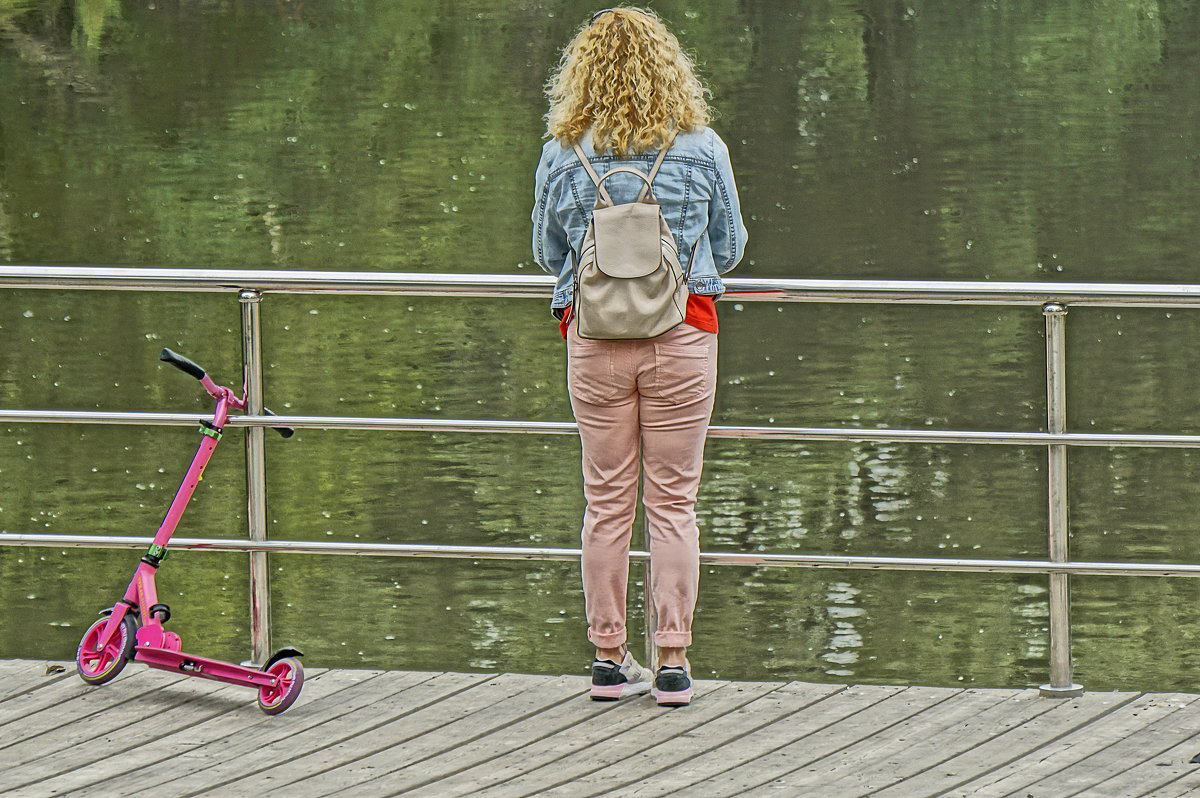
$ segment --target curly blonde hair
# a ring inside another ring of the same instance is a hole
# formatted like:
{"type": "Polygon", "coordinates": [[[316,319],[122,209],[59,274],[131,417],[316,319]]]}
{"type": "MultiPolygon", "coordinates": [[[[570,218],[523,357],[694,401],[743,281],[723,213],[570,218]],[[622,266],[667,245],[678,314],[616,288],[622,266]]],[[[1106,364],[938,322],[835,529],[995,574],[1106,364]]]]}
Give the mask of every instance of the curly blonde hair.
{"type": "Polygon", "coordinates": [[[647,8],[619,7],[599,12],[579,31],[563,51],[558,67],[545,88],[551,105],[546,116],[548,133],[565,145],[575,144],[591,128],[595,150],[602,151],[610,146],[618,157],[662,147],[672,134],[707,124],[712,114],[705,98],[710,94],[696,75],[692,61],[659,17],[647,8]]]}

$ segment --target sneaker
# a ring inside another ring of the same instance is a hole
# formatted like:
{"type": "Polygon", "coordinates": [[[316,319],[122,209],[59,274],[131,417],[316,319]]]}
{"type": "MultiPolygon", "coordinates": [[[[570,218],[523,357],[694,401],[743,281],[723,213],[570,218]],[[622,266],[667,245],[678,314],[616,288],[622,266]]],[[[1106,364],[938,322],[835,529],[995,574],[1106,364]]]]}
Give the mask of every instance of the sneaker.
{"type": "Polygon", "coordinates": [[[692,692],[692,684],[690,676],[690,664],[684,667],[672,666],[663,666],[659,668],[655,681],[655,686],[652,692],[656,696],[658,705],[672,707],[685,706],[690,703],[692,692]]]}
{"type": "Polygon", "coordinates": [[[614,701],[624,697],[646,693],[651,688],[652,674],[650,670],[641,666],[627,650],[624,657],[619,665],[611,660],[594,660],[592,667],[592,679],[590,693],[591,700],[606,701],[614,701]]]}

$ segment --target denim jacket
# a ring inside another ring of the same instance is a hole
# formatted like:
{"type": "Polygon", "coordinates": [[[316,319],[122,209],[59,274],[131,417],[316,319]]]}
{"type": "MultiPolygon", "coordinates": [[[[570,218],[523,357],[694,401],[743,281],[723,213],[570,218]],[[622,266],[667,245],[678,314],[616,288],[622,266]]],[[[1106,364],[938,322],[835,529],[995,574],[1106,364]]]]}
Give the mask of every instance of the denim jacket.
{"type": "MultiPolygon", "coordinates": [[[[653,192],[674,235],[691,294],[717,296],[725,291],[720,275],[732,270],[742,258],[747,235],[742,218],[727,147],[713,130],[702,127],[677,135],[654,180],[653,192]]],[[[551,306],[554,311],[572,304],[575,255],[571,254],[581,246],[596,198],[596,189],[573,150],[553,138],[544,145],[535,180],[535,204],[532,212],[534,257],[539,266],[557,279],[551,306]]],[[[589,132],[579,143],[601,178],[613,166],[632,165],[648,174],[658,151],[649,151],[620,160],[608,151],[596,155],[589,132]]],[[[616,204],[634,201],[645,183],[634,176],[619,174],[603,183],[616,204]]]]}

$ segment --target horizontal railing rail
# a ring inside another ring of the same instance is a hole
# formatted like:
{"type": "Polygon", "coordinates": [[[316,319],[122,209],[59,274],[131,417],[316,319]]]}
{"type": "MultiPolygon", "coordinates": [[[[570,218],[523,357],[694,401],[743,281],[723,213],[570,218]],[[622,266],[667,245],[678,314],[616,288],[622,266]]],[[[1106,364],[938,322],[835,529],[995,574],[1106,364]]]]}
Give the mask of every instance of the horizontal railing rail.
{"type": "MultiPolygon", "coordinates": [[[[544,275],[503,275],[420,273],[77,267],[0,265],[0,288],[238,293],[244,290],[275,293],[536,298],[546,298],[554,286],[554,278],[544,275]]],[[[1200,284],[1085,283],[986,281],[937,281],[725,278],[727,297],[745,301],[845,303],[977,304],[1039,307],[1050,302],[1074,306],[1200,308],[1200,284]]]]}
{"type": "MultiPolygon", "coordinates": [[[[1030,446],[1057,444],[1080,447],[1169,448],[1200,448],[1200,435],[1013,432],[996,431],[836,428],[816,427],[711,425],[707,434],[708,438],[737,439],[874,442],[880,443],[979,444],[1030,446]]],[[[240,415],[229,417],[226,428],[285,427],[330,430],[368,430],[417,432],[575,435],[579,429],[574,422],[468,419],[362,417],[279,415],[268,416],[240,415]]],[[[42,411],[0,409],[0,422],[82,424],[143,426],[195,426],[205,415],[154,412],[42,411]]]]}
{"type": "MultiPolygon", "coordinates": [[[[1045,696],[1072,696],[1083,690],[1072,678],[1069,581],[1070,575],[1200,577],[1200,564],[1075,562],[1069,559],[1067,547],[1066,452],[1068,447],[1200,448],[1200,435],[1072,433],[1065,430],[1065,317],[1068,306],[1184,308],[1200,307],[1200,285],[769,279],[726,279],[727,299],[741,301],[879,304],[1034,306],[1040,308],[1046,322],[1047,432],[830,428],[770,426],[711,426],[709,437],[769,440],[815,440],[904,443],[1045,446],[1048,453],[1049,560],[1016,560],[703,552],[700,561],[709,565],[1046,574],[1050,583],[1050,682],[1041,688],[1045,696]]],[[[0,266],[0,289],[35,289],[237,293],[242,312],[242,344],[250,397],[247,415],[231,417],[228,424],[247,428],[248,539],[173,539],[174,549],[247,552],[250,558],[251,638],[254,659],[263,662],[269,649],[270,592],[266,569],[267,553],[288,553],[552,561],[579,560],[579,549],[360,543],[329,541],[266,540],[263,427],[284,425],[297,428],[473,433],[578,434],[572,422],[322,416],[267,416],[262,413],[260,303],[266,293],[464,297],[548,297],[554,280],[544,275],[420,274],[411,273],[29,266],[0,266]]],[[[148,425],[195,425],[202,417],[196,414],[0,409],[0,422],[21,423],[148,425]]],[[[149,544],[151,538],[114,536],[0,533],[0,545],[90,548],[139,548],[149,544]]],[[[629,559],[648,565],[648,553],[634,550],[629,559]]]]}
{"type": "MultiPolygon", "coordinates": [[[[720,566],[820,568],[843,570],[911,570],[936,572],[979,573],[1052,574],[1119,576],[1200,577],[1200,564],[1174,563],[1056,562],[1045,560],[1016,560],[969,558],[882,557],[841,555],[804,555],[707,551],[700,553],[700,564],[720,566]]],[[[205,551],[408,557],[413,558],[579,561],[581,549],[525,546],[515,547],[288,540],[253,541],[230,538],[171,538],[170,549],[205,551]]],[[[1,536],[5,545],[31,547],[125,549],[144,549],[153,541],[151,537],[39,533],[7,533],[1,536]]],[[[631,549],[629,556],[632,562],[649,561],[649,552],[631,549]]]]}

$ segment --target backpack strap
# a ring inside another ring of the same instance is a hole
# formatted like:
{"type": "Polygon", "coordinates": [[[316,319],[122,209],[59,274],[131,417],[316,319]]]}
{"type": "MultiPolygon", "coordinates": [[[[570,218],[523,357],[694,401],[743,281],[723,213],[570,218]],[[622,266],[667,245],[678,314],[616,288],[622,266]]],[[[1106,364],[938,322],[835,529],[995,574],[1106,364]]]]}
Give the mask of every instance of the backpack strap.
{"type": "MultiPolygon", "coordinates": [[[[577,141],[572,145],[582,165],[595,185],[603,201],[610,205],[614,204],[612,198],[602,184],[602,180],[595,171],[588,158],[577,141]]],[[[673,145],[675,134],[674,130],[669,136],[654,162],[651,170],[645,178],[646,182],[638,196],[638,202],[642,202],[651,191],[652,183],[664,160],[667,152],[673,145]]]]}
{"type": "Polygon", "coordinates": [[[601,179],[594,169],[585,153],[580,146],[578,142],[574,142],[573,146],[578,158],[596,187],[603,201],[610,205],[614,204],[611,197],[601,183],[601,179]]]}
{"type": "Polygon", "coordinates": [[[638,200],[639,202],[644,200],[648,192],[650,192],[653,181],[665,158],[666,153],[673,145],[674,140],[676,133],[672,131],[658,155],[648,176],[646,185],[639,195],[638,200]]]}

